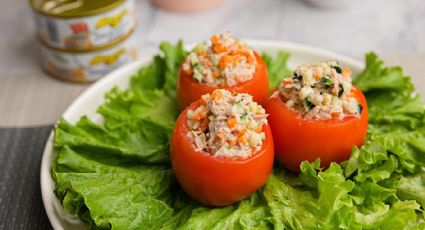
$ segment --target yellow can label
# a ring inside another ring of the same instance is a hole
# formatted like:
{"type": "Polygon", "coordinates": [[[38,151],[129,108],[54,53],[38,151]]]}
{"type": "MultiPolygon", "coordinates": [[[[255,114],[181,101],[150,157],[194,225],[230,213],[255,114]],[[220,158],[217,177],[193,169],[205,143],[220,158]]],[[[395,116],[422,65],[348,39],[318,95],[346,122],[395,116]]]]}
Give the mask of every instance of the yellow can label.
{"type": "Polygon", "coordinates": [[[108,17],[104,17],[100,19],[96,25],[96,29],[100,29],[104,27],[105,26],[116,27],[121,24],[123,17],[127,15],[127,10],[123,10],[122,12],[117,15],[110,18],[108,17]]]}
{"type": "Polygon", "coordinates": [[[34,11],[37,30],[38,35],[42,42],[51,47],[66,50],[89,50],[103,47],[128,35],[134,28],[136,24],[136,18],[134,12],[134,0],[126,0],[115,8],[109,11],[97,15],[77,18],[64,18],[47,16],[34,11]]]}
{"type": "Polygon", "coordinates": [[[120,57],[125,54],[125,50],[123,47],[115,52],[109,55],[98,55],[93,57],[90,62],[90,65],[97,65],[101,64],[110,65],[115,64],[120,57]]]}
{"type": "Polygon", "coordinates": [[[119,67],[136,59],[138,50],[134,39],[130,38],[125,41],[107,49],[90,52],[65,52],[48,48],[44,46],[42,48],[42,64],[46,71],[53,75],[72,81],[81,82],[92,82],[102,77],[119,67]]]}

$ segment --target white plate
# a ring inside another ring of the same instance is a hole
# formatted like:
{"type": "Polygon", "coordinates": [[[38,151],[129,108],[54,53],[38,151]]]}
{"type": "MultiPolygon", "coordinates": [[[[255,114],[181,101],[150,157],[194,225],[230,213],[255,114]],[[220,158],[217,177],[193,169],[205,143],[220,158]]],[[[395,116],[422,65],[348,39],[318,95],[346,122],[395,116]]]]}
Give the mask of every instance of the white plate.
{"type": "MultiPolygon", "coordinates": [[[[123,89],[127,87],[130,77],[137,73],[139,69],[150,61],[152,57],[145,57],[135,62],[122,67],[114,71],[99,81],[94,84],[75,100],[62,116],[71,123],[77,122],[81,116],[86,115],[96,122],[102,122],[100,115],[96,114],[96,110],[104,101],[104,94],[116,85],[123,89]]],[[[271,55],[275,54],[279,51],[288,51],[291,55],[288,63],[289,67],[293,68],[300,64],[325,60],[338,60],[344,66],[349,66],[355,75],[363,69],[363,63],[348,57],[324,50],[297,44],[284,42],[257,40],[244,40],[259,53],[265,52],[271,55]]],[[[41,187],[42,197],[45,209],[52,226],[55,229],[73,229],[84,228],[84,226],[78,217],[65,213],[62,207],[53,192],[55,184],[50,174],[51,164],[54,159],[55,154],[53,150],[53,130],[45,146],[41,167],[41,187]]]]}

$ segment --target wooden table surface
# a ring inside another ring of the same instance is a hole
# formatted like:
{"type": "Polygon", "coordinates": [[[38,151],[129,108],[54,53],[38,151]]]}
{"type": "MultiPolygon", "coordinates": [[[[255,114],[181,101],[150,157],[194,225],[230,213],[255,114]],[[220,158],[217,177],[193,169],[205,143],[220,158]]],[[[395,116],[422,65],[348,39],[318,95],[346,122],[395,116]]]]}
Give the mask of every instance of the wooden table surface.
{"type": "MultiPolygon", "coordinates": [[[[208,11],[196,13],[178,13],[161,10],[146,1],[137,0],[138,27],[135,35],[140,44],[140,55],[150,55],[155,52],[160,41],[167,40],[174,42],[181,38],[190,43],[207,39],[211,34],[228,30],[237,36],[246,38],[269,39],[295,42],[323,48],[354,57],[361,60],[365,52],[374,50],[390,65],[401,65],[407,74],[412,76],[415,84],[421,95],[425,96],[425,78],[422,74],[425,70],[425,0],[385,0],[385,6],[381,0],[358,1],[361,2],[346,9],[326,9],[313,7],[298,0],[228,0],[218,8],[208,11]]],[[[0,40],[0,127],[14,127],[31,126],[54,123],[73,100],[89,86],[65,82],[48,77],[39,67],[38,62],[39,45],[34,37],[34,25],[30,9],[27,1],[1,0],[0,5],[0,16],[2,36],[0,40]]]]}

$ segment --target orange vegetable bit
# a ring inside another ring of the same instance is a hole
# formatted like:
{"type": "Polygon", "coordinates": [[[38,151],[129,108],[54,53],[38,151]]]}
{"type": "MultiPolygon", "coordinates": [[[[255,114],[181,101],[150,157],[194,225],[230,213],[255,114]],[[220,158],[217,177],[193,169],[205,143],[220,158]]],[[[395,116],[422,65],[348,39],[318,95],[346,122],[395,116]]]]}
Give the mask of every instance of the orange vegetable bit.
{"type": "Polygon", "coordinates": [[[236,57],[233,57],[232,61],[232,65],[235,66],[239,65],[238,64],[241,60],[242,59],[238,56],[234,56],[236,57]]]}
{"type": "Polygon", "coordinates": [[[227,143],[229,143],[230,146],[235,146],[236,145],[236,141],[234,140],[228,140],[227,143]]]}
{"type": "Polygon", "coordinates": [[[212,44],[215,45],[219,43],[219,37],[217,35],[213,35],[213,37],[212,35],[210,39],[212,44]]]}
{"type": "Polygon", "coordinates": [[[262,132],[262,127],[258,127],[254,129],[255,132],[260,133],[262,132]]]}
{"type": "Polygon", "coordinates": [[[221,75],[220,71],[216,70],[212,72],[213,77],[215,78],[219,78],[221,75]]]}
{"type": "Polygon", "coordinates": [[[244,135],[247,131],[247,129],[246,128],[242,129],[239,133],[239,135],[244,135]]]}
{"type": "Polygon", "coordinates": [[[217,53],[221,53],[226,52],[228,51],[227,47],[224,46],[220,44],[218,44],[214,46],[214,51],[217,53]]]}
{"type": "Polygon", "coordinates": [[[321,75],[322,75],[321,71],[317,69],[315,69],[313,73],[313,74],[314,79],[318,80],[321,79],[321,75]]]}
{"type": "Polygon", "coordinates": [[[212,67],[212,62],[210,60],[206,59],[205,58],[202,62],[202,64],[206,67],[212,67]]]}
{"type": "Polygon", "coordinates": [[[225,69],[228,65],[233,63],[233,57],[229,55],[226,55],[224,56],[220,59],[219,67],[222,69],[225,69]]]}
{"type": "Polygon", "coordinates": [[[248,57],[247,55],[247,63],[251,64],[255,62],[255,58],[253,56],[249,55],[248,57]]]}
{"type": "Polygon", "coordinates": [[[203,120],[202,118],[199,128],[203,131],[204,131],[208,128],[209,122],[210,121],[206,118],[204,118],[203,120]]]}
{"type": "Polygon", "coordinates": [[[331,115],[334,119],[335,118],[339,117],[341,113],[339,112],[332,112],[331,115]]]}
{"type": "Polygon", "coordinates": [[[255,114],[258,115],[264,114],[261,110],[257,110],[255,114]]]}
{"type": "Polygon", "coordinates": [[[345,77],[351,77],[352,75],[352,71],[347,67],[345,67],[342,72],[341,74],[345,77]]]}
{"type": "Polygon", "coordinates": [[[247,144],[247,139],[246,141],[245,135],[242,135],[238,137],[237,140],[240,145],[247,144]]]}
{"type": "Polygon", "coordinates": [[[237,124],[237,119],[233,117],[234,118],[230,118],[227,123],[228,123],[229,128],[234,128],[237,124]]]}
{"type": "Polygon", "coordinates": [[[216,90],[211,94],[211,98],[215,101],[219,100],[222,96],[221,92],[217,90],[216,90]]]}
{"type": "Polygon", "coordinates": [[[206,57],[207,53],[205,50],[202,50],[198,52],[198,56],[204,58],[202,57],[206,57]]]}
{"type": "Polygon", "coordinates": [[[208,112],[208,108],[205,107],[203,108],[193,116],[193,120],[198,121],[199,121],[207,116],[208,112]]]}

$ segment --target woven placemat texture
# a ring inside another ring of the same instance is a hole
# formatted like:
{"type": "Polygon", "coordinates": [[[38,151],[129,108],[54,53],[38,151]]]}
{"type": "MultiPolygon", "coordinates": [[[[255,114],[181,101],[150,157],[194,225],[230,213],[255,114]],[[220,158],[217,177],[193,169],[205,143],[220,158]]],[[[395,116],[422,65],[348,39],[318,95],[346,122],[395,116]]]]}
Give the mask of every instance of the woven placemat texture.
{"type": "Polygon", "coordinates": [[[31,128],[0,128],[0,229],[29,229],[33,230],[42,229],[50,229],[52,228],[47,217],[42,203],[40,187],[40,167],[42,155],[45,143],[53,126],[42,126],[31,128]]]}

